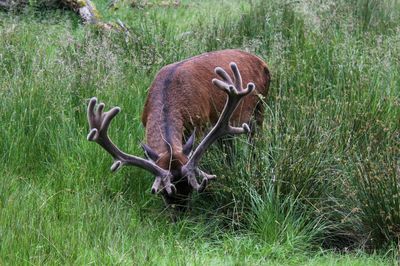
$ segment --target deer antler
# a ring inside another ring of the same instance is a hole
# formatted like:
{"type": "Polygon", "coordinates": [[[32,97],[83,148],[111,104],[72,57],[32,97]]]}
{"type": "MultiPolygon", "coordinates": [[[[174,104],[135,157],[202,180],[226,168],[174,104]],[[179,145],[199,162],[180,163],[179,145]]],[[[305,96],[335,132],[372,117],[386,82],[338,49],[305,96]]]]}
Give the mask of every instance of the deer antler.
{"type": "Polygon", "coordinates": [[[251,132],[249,126],[245,123],[240,127],[233,127],[229,125],[230,118],[243,97],[251,93],[255,88],[254,83],[248,83],[246,90],[242,86],[242,79],[238,68],[236,64],[232,62],[230,65],[234,75],[234,81],[232,81],[231,77],[220,67],[215,68],[215,73],[219,75],[223,80],[213,79],[212,82],[216,87],[228,94],[227,100],[223,110],[217,122],[210,132],[207,134],[193,153],[188,162],[183,167],[183,172],[187,177],[189,182],[193,188],[199,192],[203,191],[207,185],[209,180],[215,178],[215,175],[210,175],[203,172],[197,168],[198,164],[204,153],[212,143],[222,136],[228,134],[238,134],[251,132]],[[195,177],[199,175],[203,178],[201,184],[198,183],[195,177]]]}
{"type": "Polygon", "coordinates": [[[89,102],[87,112],[88,120],[90,128],[90,131],[87,137],[88,141],[94,141],[104,148],[113,157],[114,161],[111,167],[111,171],[116,171],[124,165],[131,165],[139,167],[148,171],[155,175],[156,179],[153,184],[152,189],[152,193],[156,193],[160,188],[161,185],[170,196],[176,189],[168,180],[170,180],[170,172],[163,169],[158,166],[152,161],[143,159],[123,152],[112,142],[108,135],[108,128],[112,120],[120,111],[120,107],[115,107],[107,112],[103,111],[105,106],[104,103],[100,103],[95,111],[97,100],[94,96],[89,102]]]}

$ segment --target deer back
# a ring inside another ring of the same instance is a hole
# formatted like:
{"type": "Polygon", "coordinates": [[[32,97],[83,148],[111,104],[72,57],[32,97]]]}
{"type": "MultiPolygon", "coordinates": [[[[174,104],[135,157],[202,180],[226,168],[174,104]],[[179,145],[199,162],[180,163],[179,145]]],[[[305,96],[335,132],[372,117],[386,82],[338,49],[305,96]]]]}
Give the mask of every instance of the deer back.
{"type": "Polygon", "coordinates": [[[146,128],[146,137],[148,145],[157,152],[162,153],[166,151],[165,144],[166,140],[171,145],[173,150],[181,150],[183,130],[192,131],[195,127],[198,133],[202,131],[211,124],[215,124],[226,102],[226,95],[223,91],[215,89],[211,81],[216,75],[213,70],[218,66],[223,67],[228,67],[230,62],[234,62],[239,66],[244,85],[252,81],[255,85],[256,89],[241,102],[232,116],[231,122],[234,126],[249,122],[254,114],[258,124],[262,123],[262,104],[260,104],[260,96],[266,96],[268,92],[270,77],[267,65],[258,57],[240,50],[224,50],[220,51],[207,53],[165,66],[158,73],[149,90],[142,117],[143,124],[146,128]]]}

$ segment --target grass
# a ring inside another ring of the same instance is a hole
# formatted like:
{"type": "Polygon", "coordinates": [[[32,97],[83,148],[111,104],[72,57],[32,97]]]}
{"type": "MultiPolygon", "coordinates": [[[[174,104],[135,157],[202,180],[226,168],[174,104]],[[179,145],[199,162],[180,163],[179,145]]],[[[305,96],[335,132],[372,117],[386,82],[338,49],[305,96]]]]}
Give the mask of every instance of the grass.
{"type": "Polygon", "coordinates": [[[130,36],[82,26],[72,13],[54,10],[40,11],[28,10],[21,14],[0,13],[0,159],[0,264],[86,264],[245,265],[385,265],[396,264],[400,232],[399,186],[400,170],[400,40],[399,36],[400,8],[398,1],[378,0],[284,2],[278,1],[207,1],[183,1],[176,7],[166,7],[154,1],[139,8],[132,8],[127,0],[119,2],[116,9],[108,10],[106,1],[95,2],[106,21],[122,20],[130,30],[130,36]],[[240,48],[257,54],[268,62],[273,78],[270,95],[267,99],[264,125],[252,148],[244,137],[236,139],[232,154],[213,148],[202,165],[219,176],[202,195],[193,195],[191,210],[173,223],[160,198],[149,194],[153,176],[136,168],[127,168],[113,175],[108,171],[112,161],[102,149],[87,141],[86,103],[94,94],[109,107],[117,105],[123,109],[110,127],[110,136],[125,150],[141,156],[139,144],[143,139],[144,133],[140,118],[148,87],[158,70],[165,65],[203,52],[225,48],[240,48]]]}

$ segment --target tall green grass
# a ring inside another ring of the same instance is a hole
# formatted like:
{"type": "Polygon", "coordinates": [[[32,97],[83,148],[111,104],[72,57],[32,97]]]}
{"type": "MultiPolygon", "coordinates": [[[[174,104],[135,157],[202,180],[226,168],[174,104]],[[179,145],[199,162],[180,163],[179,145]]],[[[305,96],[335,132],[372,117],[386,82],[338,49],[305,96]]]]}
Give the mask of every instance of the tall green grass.
{"type": "Polygon", "coordinates": [[[117,11],[106,10],[106,2],[96,3],[106,20],[121,19],[129,29],[129,35],[119,32],[105,32],[89,27],[83,27],[73,15],[52,11],[41,13],[29,10],[19,15],[0,14],[0,169],[0,264],[84,264],[91,263],[130,264],[299,264],[350,263],[348,258],[319,252],[320,248],[347,250],[351,249],[374,250],[389,254],[385,256],[354,255],[350,261],[361,264],[378,264],[393,263],[400,234],[400,129],[400,39],[399,35],[400,9],[398,1],[306,1],[302,2],[262,1],[209,1],[198,2],[184,1],[176,8],[154,5],[132,10],[127,2],[120,2],[117,11]],[[182,214],[176,223],[169,222],[170,210],[165,209],[161,199],[150,194],[152,176],[138,169],[128,168],[112,175],[108,172],[111,160],[103,150],[87,141],[86,103],[94,95],[109,107],[117,105],[123,109],[110,128],[111,137],[123,149],[137,155],[143,154],[139,147],[144,134],[140,118],[148,87],[158,70],[166,64],[204,52],[225,48],[240,48],[257,54],[269,63],[273,79],[269,97],[265,99],[266,109],[263,127],[250,145],[245,137],[235,139],[233,148],[228,150],[214,148],[207,154],[202,167],[218,175],[204,194],[193,196],[188,213],[182,214]]]}

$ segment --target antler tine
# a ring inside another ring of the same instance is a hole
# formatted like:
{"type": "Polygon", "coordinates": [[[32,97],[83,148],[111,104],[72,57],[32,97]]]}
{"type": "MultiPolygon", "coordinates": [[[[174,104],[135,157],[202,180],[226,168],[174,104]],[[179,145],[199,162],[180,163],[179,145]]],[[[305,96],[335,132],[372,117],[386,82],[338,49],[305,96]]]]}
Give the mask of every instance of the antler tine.
{"type": "Polygon", "coordinates": [[[151,193],[154,194],[158,192],[160,186],[162,181],[161,177],[158,176],[158,178],[157,176],[152,186],[151,193]]]}
{"type": "Polygon", "coordinates": [[[209,180],[215,178],[215,176],[206,174],[197,168],[197,166],[202,156],[209,146],[220,137],[227,134],[238,134],[251,132],[249,126],[245,123],[240,127],[233,127],[229,125],[230,118],[243,97],[251,93],[255,89],[255,85],[252,83],[248,83],[246,89],[242,89],[242,80],[239,69],[235,63],[231,63],[230,66],[234,75],[234,83],[226,72],[220,67],[215,68],[215,73],[220,76],[223,80],[215,79],[211,80],[217,88],[221,89],[228,94],[228,98],[221,114],[217,122],[209,133],[204,138],[194,152],[187,163],[183,167],[183,172],[187,175],[188,181],[194,189],[200,192],[204,190],[209,180]],[[203,177],[201,184],[198,183],[195,177],[197,174],[203,177]]]}
{"type": "Polygon", "coordinates": [[[201,178],[202,176],[202,181],[200,185],[197,189],[198,192],[203,192],[206,187],[207,187],[208,183],[208,181],[212,180],[216,178],[216,175],[211,175],[204,172],[197,168],[196,167],[196,172],[201,178]]]}
{"type": "Polygon", "coordinates": [[[215,69],[215,73],[220,76],[223,80],[225,82],[229,84],[232,84],[233,83],[231,78],[226,72],[223,68],[219,67],[216,67],[215,69]]]}
{"type": "MultiPolygon", "coordinates": [[[[115,107],[113,108],[107,112],[103,113],[104,116],[103,119],[101,126],[105,131],[107,131],[112,119],[119,113],[121,109],[119,107],[115,107]]],[[[103,106],[102,110],[104,107],[104,104],[102,105],[100,103],[99,108],[103,106]]]]}
{"type": "Polygon", "coordinates": [[[165,191],[170,197],[172,194],[176,194],[177,190],[175,186],[170,181],[171,179],[169,175],[162,179],[160,176],[156,177],[155,181],[153,183],[151,191],[152,194],[156,194],[160,191],[166,190],[165,191]]]}
{"type": "Polygon", "coordinates": [[[230,66],[233,72],[234,76],[234,81],[235,87],[239,89],[239,90],[243,90],[242,85],[242,80],[241,75],[237,67],[236,63],[232,62],[231,61],[230,66]]]}
{"type": "Polygon", "coordinates": [[[171,176],[169,175],[165,177],[162,181],[163,185],[164,185],[163,187],[169,196],[176,193],[177,189],[176,188],[171,182],[171,176]]]}
{"type": "Polygon", "coordinates": [[[157,166],[154,162],[137,157],[123,152],[112,142],[108,135],[108,128],[112,120],[120,111],[120,107],[115,107],[107,112],[103,112],[105,107],[104,103],[99,103],[97,110],[94,109],[97,103],[97,99],[94,96],[89,102],[87,112],[88,120],[90,128],[90,131],[87,137],[88,141],[94,141],[104,148],[114,158],[114,162],[111,167],[111,171],[115,171],[119,169],[124,165],[131,165],[139,167],[153,173],[154,175],[163,177],[168,175],[169,172],[157,166]]]}

